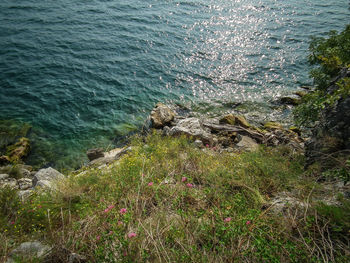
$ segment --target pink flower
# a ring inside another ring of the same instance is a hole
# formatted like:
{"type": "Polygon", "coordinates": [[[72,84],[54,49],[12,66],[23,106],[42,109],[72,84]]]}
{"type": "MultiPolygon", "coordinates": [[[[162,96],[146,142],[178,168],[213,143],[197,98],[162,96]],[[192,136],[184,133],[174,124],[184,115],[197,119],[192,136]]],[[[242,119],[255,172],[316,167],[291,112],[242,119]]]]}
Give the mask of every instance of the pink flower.
{"type": "Polygon", "coordinates": [[[114,208],[115,206],[116,205],[112,205],[108,206],[108,210],[109,208],[110,210],[114,208]]]}
{"type": "Polygon", "coordinates": [[[124,214],[128,211],[127,210],[126,208],[122,208],[121,210],[120,208],[120,212],[119,210],[120,214],[124,215],[122,214],[124,214]]]}
{"type": "Polygon", "coordinates": [[[38,205],[38,208],[42,208],[42,206],[40,205],[38,205]]]}
{"type": "Polygon", "coordinates": [[[193,184],[189,183],[188,183],[185,185],[189,188],[192,188],[193,186],[193,184]]]}
{"type": "Polygon", "coordinates": [[[187,180],[187,177],[182,177],[181,181],[184,182],[187,180]]]}
{"type": "Polygon", "coordinates": [[[107,213],[111,210],[107,208],[102,212],[107,213]]]}
{"type": "Polygon", "coordinates": [[[96,238],[97,241],[99,241],[101,237],[100,236],[99,234],[96,238]]]}
{"type": "Polygon", "coordinates": [[[109,207],[105,209],[104,212],[104,213],[108,213],[109,211],[115,207],[115,205],[109,205],[111,206],[107,206],[109,207]]]}
{"type": "Polygon", "coordinates": [[[224,219],[224,222],[229,222],[233,219],[230,217],[228,217],[224,219]]]}
{"type": "Polygon", "coordinates": [[[143,177],[146,175],[143,173],[140,175],[143,177]]]}
{"type": "Polygon", "coordinates": [[[209,144],[206,144],[206,147],[209,148],[209,144]]]}
{"type": "Polygon", "coordinates": [[[123,225],[123,222],[122,221],[118,221],[117,225],[118,223],[118,227],[119,226],[123,225]]]}
{"type": "Polygon", "coordinates": [[[247,222],[246,220],[246,225],[250,225],[251,223],[251,221],[249,219],[247,222]]]}
{"type": "Polygon", "coordinates": [[[110,230],[109,235],[112,235],[113,233],[113,231],[111,231],[110,230]]]}
{"type": "Polygon", "coordinates": [[[132,232],[128,234],[128,238],[131,238],[136,237],[137,234],[133,232],[132,232]]]}
{"type": "Polygon", "coordinates": [[[148,185],[148,186],[152,186],[153,184],[153,182],[149,182],[148,185]]]}
{"type": "Polygon", "coordinates": [[[15,221],[11,221],[10,223],[11,225],[15,224],[15,221]]]}

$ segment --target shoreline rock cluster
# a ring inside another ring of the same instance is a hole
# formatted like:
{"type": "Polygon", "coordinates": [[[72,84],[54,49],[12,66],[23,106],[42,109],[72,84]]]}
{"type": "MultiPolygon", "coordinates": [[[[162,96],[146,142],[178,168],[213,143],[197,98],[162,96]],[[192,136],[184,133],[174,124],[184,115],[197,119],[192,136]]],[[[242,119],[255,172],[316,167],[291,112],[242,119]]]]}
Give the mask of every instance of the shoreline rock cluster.
{"type": "Polygon", "coordinates": [[[195,117],[190,114],[186,116],[179,114],[168,106],[162,103],[158,103],[151,113],[150,117],[151,123],[151,127],[162,132],[163,135],[170,136],[177,136],[184,135],[193,138],[197,146],[202,147],[214,147],[221,151],[241,151],[254,150],[261,144],[272,146],[283,145],[288,145],[292,147],[296,150],[303,150],[304,146],[304,140],[300,135],[300,131],[295,128],[286,129],[280,124],[276,122],[266,122],[262,127],[255,127],[248,122],[244,116],[229,114],[217,118],[195,117]]]}

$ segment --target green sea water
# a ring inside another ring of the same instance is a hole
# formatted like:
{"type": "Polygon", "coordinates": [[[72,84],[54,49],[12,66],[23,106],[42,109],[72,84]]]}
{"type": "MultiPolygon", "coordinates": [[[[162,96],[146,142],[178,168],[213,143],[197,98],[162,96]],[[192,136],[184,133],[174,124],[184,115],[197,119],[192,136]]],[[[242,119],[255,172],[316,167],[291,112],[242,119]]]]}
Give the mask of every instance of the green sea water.
{"type": "Polygon", "coordinates": [[[302,1],[252,0],[187,0],[176,1],[147,0],[139,1],[95,0],[73,1],[63,0],[33,1],[33,0],[0,1],[0,119],[29,123],[32,127],[29,136],[32,140],[33,150],[28,162],[59,167],[77,167],[86,160],[84,154],[87,149],[95,146],[114,147],[128,131],[138,130],[157,101],[180,104],[200,112],[231,110],[238,103],[268,104],[278,97],[292,92],[302,85],[311,83],[308,74],[307,53],[310,36],[324,36],[330,30],[341,30],[350,20],[349,1],[306,0],[302,1]]]}

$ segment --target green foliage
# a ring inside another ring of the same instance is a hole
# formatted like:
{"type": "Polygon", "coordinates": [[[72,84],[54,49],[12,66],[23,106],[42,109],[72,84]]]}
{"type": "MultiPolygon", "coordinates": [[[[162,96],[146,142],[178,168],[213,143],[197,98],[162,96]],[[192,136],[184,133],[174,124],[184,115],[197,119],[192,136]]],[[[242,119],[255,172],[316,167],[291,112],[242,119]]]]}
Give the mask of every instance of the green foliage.
{"type": "Polygon", "coordinates": [[[314,80],[315,86],[315,90],[303,97],[300,105],[295,109],[294,114],[296,121],[298,125],[309,125],[318,120],[321,112],[325,107],[332,106],[337,100],[350,96],[350,82],[349,78],[340,79],[335,85],[338,87],[331,93],[327,92],[327,88],[331,85],[331,80],[335,77],[339,76],[341,69],[350,68],[350,24],[342,32],[338,33],[334,31],[329,32],[328,38],[313,38],[310,44],[309,51],[310,49],[309,61],[311,65],[315,65],[317,66],[310,71],[310,75],[314,80]]]}

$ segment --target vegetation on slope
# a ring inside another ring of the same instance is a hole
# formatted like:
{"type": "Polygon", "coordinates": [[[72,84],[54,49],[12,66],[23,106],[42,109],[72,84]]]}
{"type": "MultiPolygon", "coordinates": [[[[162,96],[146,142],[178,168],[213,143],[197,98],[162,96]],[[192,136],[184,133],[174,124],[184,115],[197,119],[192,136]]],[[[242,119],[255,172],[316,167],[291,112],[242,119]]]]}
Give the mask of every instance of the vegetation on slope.
{"type": "Polygon", "coordinates": [[[347,245],[350,227],[348,220],[350,213],[349,204],[345,201],[342,209],[323,204],[317,209],[309,207],[314,196],[323,191],[313,178],[303,172],[303,156],[292,152],[287,148],[261,148],[255,152],[239,153],[219,153],[214,149],[199,150],[186,138],[163,137],[153,134],[145,138],[136,137],[132,143],[132,151],[113,164],[103,168],[89,168],[78,175],[72,174],[67,181],[59,185],[56,192],[38,194],[23,202],[19,201],[14,191],[7,189],[0,192],[0,240],[0,254],[3,260],[10,250],[23,241],[40,240],[52,246],[51,262],[66,262],[70,253],[75,252],[85,256],[89,262],[323,262],[327,259],[345,263],[349,252],[347,245]],[[297,199],[306,203],[306,207],[295,207],[279,213],[273,212],[274,206],[269,201],[283,191],[294,192],[297,199]]]}
{"type": "Polygon", "coordinates": [[[319,119],[321,111],[327,107],[333,105],[338,99],[350,96],[350,79],[347,77],[336,80],[337,89],[334,92],[330,93],[327,89],[337,77],[341,76],[341,71],[346,69],[350,70],[350,25],[347,25],[343,31],[339,33],[336,31],[330,31],[327,38],[319,37],[312,38],[309,49],[310,50],[309,61],[311,65],[315,66],[310,72],[310,76],[314,79],[315,90],[303,97],[302,102],[295,110],[295,117],[299,125],[310,125],[319,119]]]}

